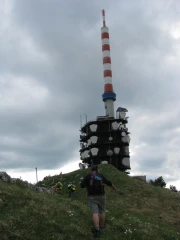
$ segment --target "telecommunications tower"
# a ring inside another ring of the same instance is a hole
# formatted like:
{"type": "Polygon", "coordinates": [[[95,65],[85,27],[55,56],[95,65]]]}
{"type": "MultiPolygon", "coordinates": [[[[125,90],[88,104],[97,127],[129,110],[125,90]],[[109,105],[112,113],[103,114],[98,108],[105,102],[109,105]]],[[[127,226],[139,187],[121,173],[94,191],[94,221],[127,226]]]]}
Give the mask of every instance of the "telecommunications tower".
{"type": "Polygon", "coordinates": [[[127,109],[120,107],[116,110],[116,115],[114,112],[114,101],[116,101],[116,94],[114,93],[112,81],[111,58],[110,53],[109,30],[106,24],[105,16],[105,12],[106,11],[102,10],[103,24],[101,31],[102,49],[103,65],[104,87],[104,92],[102,98],[105,108],[105,116],[99,116],[93,121],[88,121],[81,127],[80,132],[80,157],[82,161],[82,164],[87,164],[90,168],[90,166],[102,163],[107,163],[113,165],[121,171],[126,172],[130,169],[130,158],[129,147],[130,139],[129,135],[130,133],[126,125],[128,122],[128,117],[126,117],[127,109]]]}

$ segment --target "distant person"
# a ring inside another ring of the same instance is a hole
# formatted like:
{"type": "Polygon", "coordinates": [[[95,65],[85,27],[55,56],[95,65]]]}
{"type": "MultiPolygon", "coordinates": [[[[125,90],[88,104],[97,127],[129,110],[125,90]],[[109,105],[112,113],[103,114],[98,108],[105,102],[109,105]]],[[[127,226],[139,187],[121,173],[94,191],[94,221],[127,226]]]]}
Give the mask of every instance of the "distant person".
{"type": "Polygon", "coordinates": [[[104,185],[106,185],[110,186],[115,190],[117,190],[111,181],[110,181],[103,176],[103,174],[99,174],[98,171],[98,166],[93,166],[92,169],[92,173],[87,174],[84,178],[81,183],[81,188],[87,188],[88,202],[93,215],[92,218],[94,226],[92,230],[93,235],[94,233],[94,237],[100,237],[100,229],[103,229],[105,224],[105,196],[104,185]]]}
{"type": "Polygon", "coordinates": [[[55,186],[55,192],[59,194],[62,190],[63,186],[64,185],[60,182],[58,182],[55,186]]]}
{"type": "Polygon", "coordinates": [[[70,183],[71,184],[68,184],[69,193],[69,197],[75,197],[75,193],[76,187],[74,184],[70,183]]]}

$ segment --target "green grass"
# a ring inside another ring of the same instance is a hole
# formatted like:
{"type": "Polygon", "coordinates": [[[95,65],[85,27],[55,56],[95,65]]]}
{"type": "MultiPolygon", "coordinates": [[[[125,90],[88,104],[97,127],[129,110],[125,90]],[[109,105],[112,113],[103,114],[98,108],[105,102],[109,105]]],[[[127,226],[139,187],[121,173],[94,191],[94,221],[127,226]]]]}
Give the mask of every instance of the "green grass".
{"type": "MultiPolygon", "coordinates": [[[[93,239],[90,230],[92,225],[91,218],[91,213],[88,206],[86,196],[86,190],[80,188],[79,184],[82,178],[90,170],[78,170],[68,174],[62,175],[61,182],[65,185],[61,195],[51,195],[42,193],[38,193],[18,185],[7,183],[0,183],[0,240],[7,240],[25,239],[33,240],[68,240],[75,239],[80,240],[93,239]],[[77,187],[75,200],[68,198],[67,186],[69,182],[73,182],[77,187]]],[[[131,178],[125,174],[120,172],[112,166],[108,165],[101,165],[100,170],[106,177],[113,181],[116,187],[124,194],[120,195],[115,192],[110,188],[106,187],[107,206],[106,209],[106,227],[103,231],[101,239],[108,240],[113,240],[117,239],[126,240],[180,240],[180,194],[175,193],[167,189],[152,186],[144,182],[131,178]]],[[[60,179],[60,176],[55,176],[51,177],[47,177],[44,181],[39,183],[41,185],[45,184],[47,187],[52,186],[60,179]]]]}

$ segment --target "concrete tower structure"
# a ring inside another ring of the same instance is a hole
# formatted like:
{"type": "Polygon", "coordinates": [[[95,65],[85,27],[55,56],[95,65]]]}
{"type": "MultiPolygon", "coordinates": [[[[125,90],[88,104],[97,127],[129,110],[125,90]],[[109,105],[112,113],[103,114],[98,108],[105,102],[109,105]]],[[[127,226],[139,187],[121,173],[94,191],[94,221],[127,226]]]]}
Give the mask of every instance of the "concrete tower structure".
{"type": "Polygon", "coordinates": [[[106,27],[105,14],[105,10],[102,10],[103,23],[103,27],[101,29],[102,48],[103,61],[104,75],[104,93],[102,96],[103,100],[105,104],[106,116],[110,117],[114,117],[114,102],[116,99],[116,95],[113,91],[112,77],[111,62],[110,50],[109,35],[109,30],[107,26],[106,27]]]}
{"type": "Polygon", "coordinates": [[[130,169],[130,158],[129,147],[130,139],[129,134],[130,134],[126,125],[128,122],[128,117],[126,117],[127,109],[120,107],[116,110],[116,117],[114,111],[114,102],[116,99],[116,95],[113,90],[112,78],[111,63],[110,50],[109,35],[109,31],[105,21],[105,12],[106,11],[102,10],[103,22],[103,26],[101,29],[102,51],[103,58],[104,78],[104,92],[102,96],[105,106],[105,116],[99,116],[93,121],[88,121],[81,127],[80,132],[81,132],[80,137],[80,157],[82,161],[80,164],[80,168],[83,168],[82,164],[86,163],[89,166],[96,164],[105,163],[111,164],[120,170],[127,173],[127,170],[130,169]]]}

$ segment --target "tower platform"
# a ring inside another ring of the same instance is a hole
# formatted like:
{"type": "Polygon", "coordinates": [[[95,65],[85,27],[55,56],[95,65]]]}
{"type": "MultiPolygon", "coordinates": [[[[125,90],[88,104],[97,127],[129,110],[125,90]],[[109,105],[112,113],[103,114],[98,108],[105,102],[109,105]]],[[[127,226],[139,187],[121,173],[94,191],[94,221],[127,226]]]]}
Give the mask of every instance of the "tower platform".
{"type": "Polygon", "coordinates": [[[81,132],[80,137],[80,148],[81,146],[80,153],[82,163],[86,163],[89,167],[93,165],[99,164],[105,162],[113,165],[121,171],[126,172],[130,167],[130,158],[129,147],[130,139],[128,129],[126,125],[128,122],[128,118],[126,115],[127,109],[123,108],[118,108],[116,112],[116,118],[103,116],[99,116],[96,120],[88,122],[81,127],[80,132],[81,132]]]}

